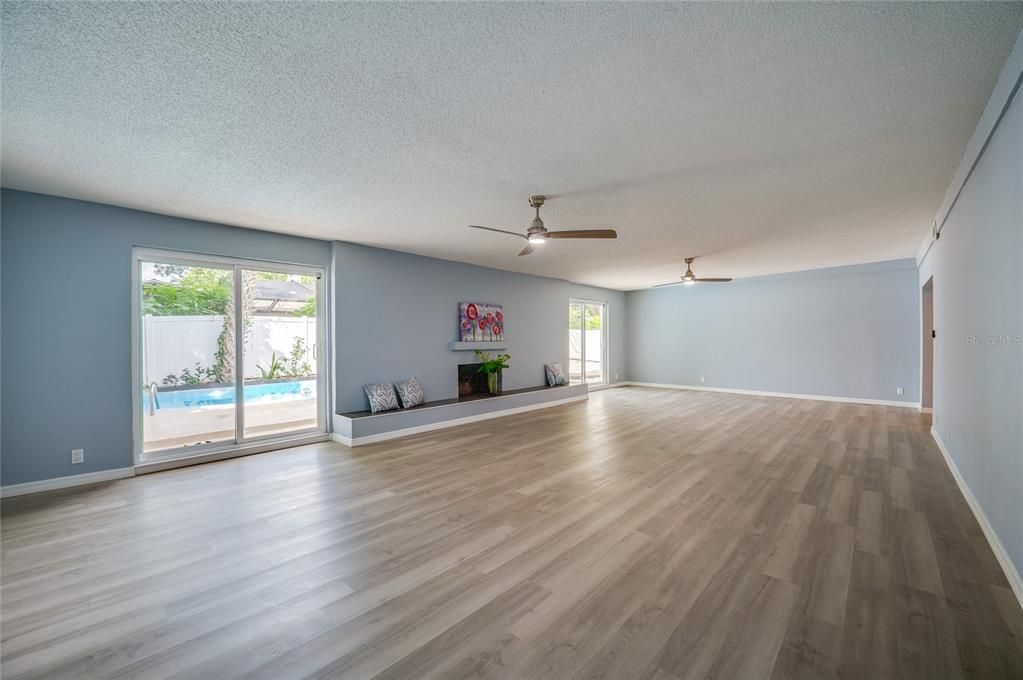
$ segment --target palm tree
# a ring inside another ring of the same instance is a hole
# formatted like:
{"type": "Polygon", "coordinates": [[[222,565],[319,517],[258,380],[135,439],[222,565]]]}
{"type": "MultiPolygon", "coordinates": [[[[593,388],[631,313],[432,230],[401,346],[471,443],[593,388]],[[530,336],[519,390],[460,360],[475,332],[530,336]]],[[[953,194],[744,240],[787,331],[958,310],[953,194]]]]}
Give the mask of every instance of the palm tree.
{"type": "MultiPolygon", "coordinates": [[[[224,316],[223,329],[218,339],[217,370],[221,381],[225,383],[235,383],[236,350],[235,295],[235,289],[233,285],[229,287],[229,294],[224,316]]],[[[255,272],[242,269],[242,314],[245,336],[243,340],[243,345],[248,343],[248,330],[251,324],[253,311],[255,272]]]]}

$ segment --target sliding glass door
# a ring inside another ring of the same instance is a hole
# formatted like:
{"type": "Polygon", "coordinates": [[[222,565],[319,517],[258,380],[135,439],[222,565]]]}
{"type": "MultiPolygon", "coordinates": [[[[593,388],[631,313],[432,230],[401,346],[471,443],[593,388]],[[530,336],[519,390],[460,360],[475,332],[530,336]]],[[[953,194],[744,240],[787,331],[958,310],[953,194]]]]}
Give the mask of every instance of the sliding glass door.
{"type": "Polygon", "coordinates": [[[235,318],[235,306],[232,294],[233,268],[165,261],[144,261],[140,263],[142,327],[141,331],[142,381],[141,385],[143,452],[167,450],[234,441],[236,420],[234,371],[228,355],[222,352],[226,321],[235,318]]]}
{"type": "Polygon", "coordinates": [[[142,463],[166,460],[325,431],[324,366],[320,351],[325,335],[322,320],[323,288],[322,269],[234,260],[214,257],[135,249],[135,331],[133,380],[136,388],[135,461],[142,463]]]}
{"type": "Polygon", "coordinates": [[[241,269],[244,328],[247,334],[242,348],[244,372],[244,436],[254,437],[312,429],[316,427],[319,412],[317,362],[318,352],[317,333],[318,321],[317,306],[319,282],[314,276],[261,270],[241,269]]]}
{"type": "Polygon", "coordinates": [[[607,360],[606,324],[607,312],[606,303],[581,300],[571,300],[569,308],[569,384],[587,383],[592,384],[607,384],[606,364],[607,360]]]}

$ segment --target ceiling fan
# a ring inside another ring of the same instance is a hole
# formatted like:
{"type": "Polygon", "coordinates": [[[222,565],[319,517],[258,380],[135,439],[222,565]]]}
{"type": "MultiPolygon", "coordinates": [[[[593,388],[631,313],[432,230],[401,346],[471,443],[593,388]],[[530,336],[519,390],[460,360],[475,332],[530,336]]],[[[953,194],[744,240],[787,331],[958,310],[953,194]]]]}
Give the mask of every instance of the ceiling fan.
{"type": "Polygon", "coordinates": [[[696,283],[709,283],[730,282],[732,278],[697,278],[693,272],[691,266],[692,262],[697,258],[693,257],[685,257],[684,261],[687,267],[685,272],[680,281],[669,283],[656,285],[652,287],[658,287],[671,286],[681,284],[690,285],[696,283]]]}
{"type": "Polygon", "coordinates": [[[549,239],[586,239],[590,238],[613,239],[618,237],[614,229],[566,230],[550,231],[546,228],[539,215],[540,208],[544,205],[546,197],[542,195],[529,196],[529,205],[536,209],[536,214],[530,226],[525,234],[499,229],[475,225],[470,225],[468,227],[510,235],[526,239],[528,243],[526,247],[517,254],[521,256],[527,255],[534,251],[534,246],[543,244],[549,239]]]}

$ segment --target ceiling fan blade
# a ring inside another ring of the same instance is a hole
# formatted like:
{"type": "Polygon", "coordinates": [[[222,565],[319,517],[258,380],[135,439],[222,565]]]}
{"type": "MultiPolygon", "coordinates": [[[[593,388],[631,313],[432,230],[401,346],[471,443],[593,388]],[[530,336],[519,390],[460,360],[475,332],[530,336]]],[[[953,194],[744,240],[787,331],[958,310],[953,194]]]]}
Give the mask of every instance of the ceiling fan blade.
{"type": "Polygon", "coordinates": [[[499,233],[510,235],[521,238],[528,238],[524,234],[505,230],[475,225],[467,225],[471,228],[474,228],[499,233]]]}
{"type": "Polygon", "coordinates": [[[518,256],[524,256],[529,254],[533,252],[534,248],[533,244],[528,244],[523,250],[518,253],[518,256]]]}
{"type": "Polygon", "coordinates": [[[728,282],[733,280],[730,278],[696,278],[695,282],[705,283],[728,282]]]}
{"type": "Polygon", "coordinates": [[[657,288],[655,287],[664,287],[671,286],[680,285],[684,282],[682,281],[676,281],[676,282],[661,284],[657,284],[651,287],[657,288]]]}
{"type": "Polygon", "coordinates": [[[615,230],[611,229],[594,229],[590,230],[577,230],[547,231],[546,238],[561,239],[576,239],[595,238],[612,239],[617,238],[617,234],[615,230]]]}

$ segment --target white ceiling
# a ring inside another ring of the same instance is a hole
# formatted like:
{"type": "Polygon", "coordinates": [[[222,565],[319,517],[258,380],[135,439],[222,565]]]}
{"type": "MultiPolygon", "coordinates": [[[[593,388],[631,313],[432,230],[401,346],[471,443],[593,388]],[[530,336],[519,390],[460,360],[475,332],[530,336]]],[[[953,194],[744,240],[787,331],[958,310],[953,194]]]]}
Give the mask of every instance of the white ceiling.
{"type": "Polygon", "coordinates": [[[1023,21],[1023,3],[769,4],[359,4],[2,3],[2,176],[4,186],[276,231],[357,242],[622,289],[642,287],[678,278],[682,256],[696,255],[699,276],[746,276],[912,256],[924,236],[1023,21]],[[465,228],[470,223],[524,230],[532,216],[526,199],[531,192],[555,195],[542,213],[549,228],[617,227],[619,241],[553,242],[530,257],[516,258],[521,241],[465,228]]]}

